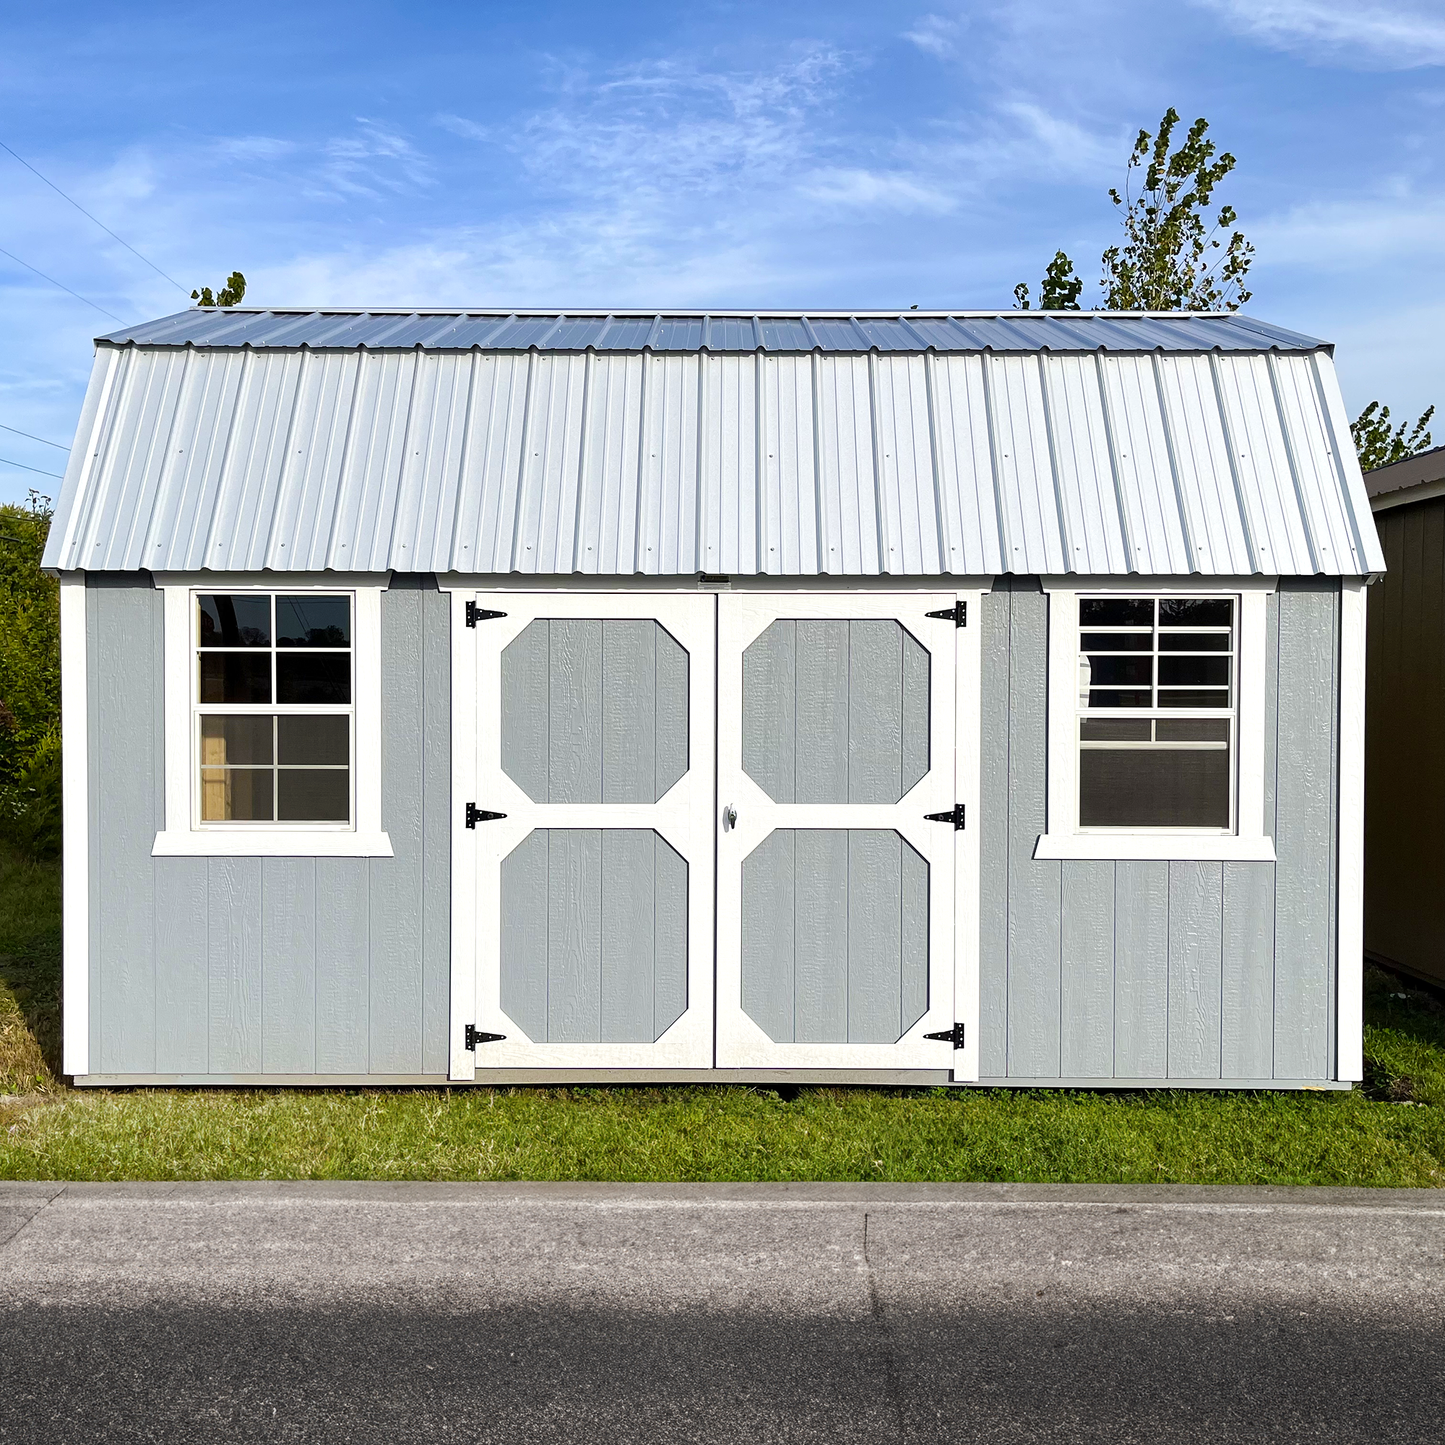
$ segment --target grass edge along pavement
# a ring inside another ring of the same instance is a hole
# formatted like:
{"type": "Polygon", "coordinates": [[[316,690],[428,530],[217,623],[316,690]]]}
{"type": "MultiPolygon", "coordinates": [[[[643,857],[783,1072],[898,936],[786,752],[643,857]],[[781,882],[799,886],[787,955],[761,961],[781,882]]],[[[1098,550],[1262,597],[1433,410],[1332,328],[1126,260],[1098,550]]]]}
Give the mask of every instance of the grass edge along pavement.
{"type": "Polygon", "coordinates": [[[1366,1084],[1350,1092],[1248,1093],[806,1087],[787,1100],[770,1088],[734,1085],[421,1089],[183,1089],[75,1090],[59,1075],[60,893],[58,864],[27,862],[12,850],[0,848],[0,1178],[86,1180],[338,1179],[728,1181],[761,1180],[986,1181],[1445,1186],[1445,1004],[1435,992],[1371,968],[1366,985],[1366,1084]]]}

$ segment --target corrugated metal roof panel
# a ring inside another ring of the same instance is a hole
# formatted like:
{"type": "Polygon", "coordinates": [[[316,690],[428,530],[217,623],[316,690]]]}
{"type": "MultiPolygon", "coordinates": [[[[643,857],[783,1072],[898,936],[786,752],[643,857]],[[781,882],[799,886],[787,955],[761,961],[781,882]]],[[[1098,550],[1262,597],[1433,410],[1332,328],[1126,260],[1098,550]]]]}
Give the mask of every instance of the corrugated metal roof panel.
{"type": "Polygon", "coordinates": [[[191,310],[99,337],[107,345],[282,348],[327,347],[524,350],[534,347],[559,351],[651,349],[657,351],[795,351],[907,353],[931,348],[940,351],[1149,351],[1302,351],[1323,346],[1323,342],[1237,314],[1146,314],[1042,312],[964,313],[726,313],[453,312],[275,311],[234,308],[222,310],[191,310]]]}
{"type": "MultiPolygon", "coordinates": [[[[541,574],[979,575],[999,572],[1108,575],[1364,574],[1383,567],[1329,355],[1316,352],[825,352],[416,349],[181,349],[168,346],[103,348],[52,531],[46,564],[62,569],[406,570],[541,574]]],[[[432,325],[537,334],[561,318],[355,317],[346,326],[405,336],[432,325]]],[[[599,315],[584,322],[603,338],[620,324],[599,315]]],[[[847,329],[853,319],[808,320],[808,328],[847,329]]],[[[935,320],[960,329],[986,323],[935,320]]]]}

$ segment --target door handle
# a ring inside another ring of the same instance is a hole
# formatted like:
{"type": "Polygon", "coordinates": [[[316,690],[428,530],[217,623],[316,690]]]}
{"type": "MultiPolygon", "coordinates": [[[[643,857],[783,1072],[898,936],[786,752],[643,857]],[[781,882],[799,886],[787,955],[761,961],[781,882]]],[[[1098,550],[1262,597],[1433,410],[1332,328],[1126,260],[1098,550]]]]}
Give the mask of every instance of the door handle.
{"type": "Polygon", "coordinates": [[[729,805],[724,808],[723,818],[725,830],[731,830],[735,828],[737,823],[737,814],[736,810],[733,806],[729,805]]]}

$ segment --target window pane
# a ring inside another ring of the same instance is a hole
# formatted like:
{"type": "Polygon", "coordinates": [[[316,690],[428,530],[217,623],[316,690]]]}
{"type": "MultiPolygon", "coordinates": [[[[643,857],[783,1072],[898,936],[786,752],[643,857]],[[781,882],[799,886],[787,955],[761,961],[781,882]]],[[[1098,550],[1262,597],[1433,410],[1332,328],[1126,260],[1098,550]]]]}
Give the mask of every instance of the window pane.
{"type": "Polygon", "coordinates": [[[208,715],[201,718],[201,764],[206,767],[245,764],[269,764],[273,762],[273,722],[272,717],[208,715]]]}
{"type": "Polygon", "coordinates": [[[201,817],[207,821],[272,821],[274,817],[274,770],[267,768],[201,768],[201,817]]]}
{"type": "Polygon", "coordinates": [[[199,654],[200,682],[200,700],[204,703],[262,704],[271,702],[271,653],[256,654],[212,652],[199,654]]]}
{"type": "Polygon", "coordinates": [[[1230,652],[1232,633],[1172,633],[1162,632],[1159,636],[1159,648],[1161,652],[1230,652]]]}
{"type": "Polygon", "coordinates": [[[1159,658],[1159,685],[1228,686],[1230,679],[1230,657],[1169,656],[1159,658]]]}
{"type": "Polygon", "coordinates": [[[311,770],[282,768],[278,773],[279,819],[285,821],[347,822],[350,816],[350,769],[311,770]]]}
{"type": "Polygon", "coordinates": [[[1091,655],[1085,658],[1084,664],[1089,685],[1095,687],[1142,685],[1147,687],[1153,681],[1153,659],[1149,656],[1105,656],[1091,655]]]}
{"type": "Polygon", "coordinates": [[[243,595],[202,595],[198,597],[200,645],[204,647],[216,646],[235,647],[266,647],[270,645],[270,596],[243,595]]]}
{"type": "Polygon", "coordinates": [[[1223,709],[1230,707],[1230,694],[1228,689],[1161,689],[1159,693],[1159,707],[1164,708],[1223,709]]]}
{"type": "Polygon", "coordinates": [[[1198,599],[1162,598],[1160,602],[1160,627],[1200,626],[1231,626],[1233,617],[1233,599],[1198,599]]]}
{"type": "Polygon", "coordinates": [[[1220,718],[1216,719],[1160,719],[1155,722],[1155,737],[1162,742],[1227,742],[1229,735],[1229,719],[1220,718]]]}
{"type": "Polygon", "coordinates": [[[1153,627],[1153,599],[1111,598],[1080,599],[1080,623],[1085,626],[1098,627],[1140,626],[1153,627]]]}
{"type": "Polygon", "coordinates": [[[345,716],[329,716],[311,717],[284,716],[278,719],[279,735],[279,762],[284,765],[347,765],[350,760],[350,719],[345,716]]]}
{"type": "Polygon", "coordinates": [[[1088,694],[1088,708],[1150,708],[1153,704],[1152,690],[1122,690],[1092,689],[1088,694]]]}
{"type": "Polygon", "coordinates": [[[346,596],[278,596],[276,600],[277,647],[311,647],[342,648],[350,646],[350,598],[346,596]]]}
{"type": "Polygon", "coordinates": [[[1085,741],[1144,742],[1151,741],[1151,723],[1148,719],[1134,720],[1108,720],[1082,719],[1081,724],[1081,739],[1085,741]]]}
{"type": "Polygon", "coordinates": [[[301,653],[283,654],[277,653],[277,702],[289,704],[348,704],[351,700],[351,653],[301,653]]]}
{"type": "Polygon", "coordinates": [[[1149,749],[1124,750],[1088,749],[1079,752],[1081,827],[1213,828],[1226,829],[1230,825],[1230,749],[1189,750],[1149,749]]]}
{"type": "Polygon", "coordinates": [[[1151,651],[1153,632],[1113,633],[1102,633],[1092,632],[1082,634],[1081,649],[1086,652],[1151,651]]]}

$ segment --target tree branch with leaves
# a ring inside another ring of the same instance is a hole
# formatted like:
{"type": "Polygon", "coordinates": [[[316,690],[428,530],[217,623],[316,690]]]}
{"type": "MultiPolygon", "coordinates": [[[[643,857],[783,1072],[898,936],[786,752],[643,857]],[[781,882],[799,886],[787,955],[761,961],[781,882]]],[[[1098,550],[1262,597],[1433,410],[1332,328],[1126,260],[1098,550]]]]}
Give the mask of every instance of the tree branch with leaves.
{"type": "MultiPolygon", "coordinates": [[[[1236,158],[1228,152],[1218,153],[1205,118],[1196,118],[1177,149],[1171,149],[1181,116],[1171,107],[1163,114],[1157,134],[1141,128],[1128,161],[1124,192],[1111,188],[1108,195],[1119,213],[1125,234],[1124,244],[1108,247],[1101,257],[1104,309],[1132,311],[1236,311],[1252,297],[1244,282],[1254,258],[1254,248],[1234,226],[1238,217],[1233,207],[1225,205],[1210,219],[1214,191],[1236,166],[1236,158]]],[[[1076,310],[1083,285],[1066,253],[1059,250],[1050,264],[1040,288],[1040,307],[1046,310],[1076,310]]],[[[1029,286],[1020,282],[1014,296],[1020,309],[1030,309],[1029,286]]]]}
{"type": "Polygon", "coordinates": [[[1433,440],[1428,426],[1435,412],[1434,405],[1427,408],[1410,430],[1408,422],[1402,422],[1392,431],[1390,424],[1390,408],[1372,400],[1350,427],[1362,470],[1368,471],[1403,460],[1431,448],[1433,440]]]}
{"type": "Polygon", "coordinates": [[[239,305],[245,294],[247,284],[244,275],[237,270],[232,272],[225,285],[219,292],[213,293],[209,287],[202,287],[198,290],[193,290],[191,296],[202,308],[224,308],[239,305]]]}

